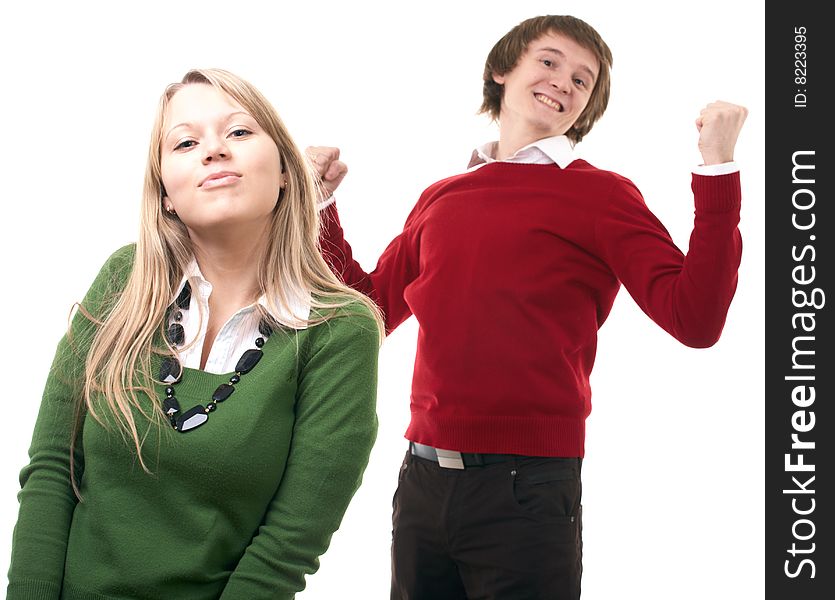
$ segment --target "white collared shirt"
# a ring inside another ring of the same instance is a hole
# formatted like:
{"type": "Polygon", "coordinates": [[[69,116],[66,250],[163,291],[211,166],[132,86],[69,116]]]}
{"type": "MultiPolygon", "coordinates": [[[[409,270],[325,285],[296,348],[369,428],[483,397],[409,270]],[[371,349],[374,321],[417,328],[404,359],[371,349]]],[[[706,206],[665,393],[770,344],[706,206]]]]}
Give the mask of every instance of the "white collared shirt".
{"type": "MultiPolygon", "coordinates": [[[[498,145],[497,141],[487,143],[473,150],[467,170],[474,170],[492,162],[502,162],[526,164],[555,164],[564,169],[574,161],[577,157],[570,141],[565,135],[560,135],[541,139],[527,145],[520,149],[510,157],[500,160],[494,159],[498,145]]],[[[711,165],[700,165],[693,168],[693,173],[707,176],[727,174],[739,171],[738,165],[734,161],[726,163],[711,165]]]]}
{"type": "MultiPolygon", "coordinates": [[[[259,337],[263,337],[258,328],[262,313],[258,309],[259,304],[269,314],[281,322],[289,324],[296,329],[306,329],[305,320],[309,318],[311,305],[310,293],[288,293],[290,305],[289,311],[271,312],[264,295],[257,302],[242,308],[229,318],[216,335],[203,371],[218,374],[232,372],[241,356],[247,349],[256,348],[255,340],[259,337]]],[[[178,350],[179,361],[185,367],[200,369],[200,363],[209,320],[209,300],[213,287],[203,276],[196,261],[192,261],[177,289],[175,297],[179,295],[188,280],[191,287],[191,298],[188,310],[181,310],[182,316],[179,322],[184,328],[185,340],[178,350]]],[[[169,325],[175,322],[174,317],[175,310],[172,314],[169,325]]]]}
{"type": "Polygon", "coordinates": [[[576,158],[573,147],[566,136],[562,135],[541,139],[525,146],[509,157],[500,161],[494,158],[498,147],[498,141],[490,142],[473,150],[467,169],[473,170],[486,164],[494,162],[504,162],[526,164],[556,164],[561,168],[567,168],[576,158]]]}

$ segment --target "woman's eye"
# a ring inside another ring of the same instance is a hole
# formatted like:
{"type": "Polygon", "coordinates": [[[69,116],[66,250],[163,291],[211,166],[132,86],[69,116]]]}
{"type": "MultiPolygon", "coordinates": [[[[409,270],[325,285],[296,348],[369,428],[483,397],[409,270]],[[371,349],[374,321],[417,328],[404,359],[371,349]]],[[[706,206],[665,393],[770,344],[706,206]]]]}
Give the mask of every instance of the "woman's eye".
{"type": "Polygon", "coordinates": [[[543,59],[542,61],[543,65],[547,67],[551,67],[553,65],[553,61],[552,61],[549,59],[543,59]]]}
{"type": "Polygon", "coordinates": [[[175,150],[183,149],[187,149],[193,147],[197,143],[193,140],[183,140],[175,146],[175,150]]]}
{"type": "Polygon", "coordinates": [[[243,128],[239,128],[234,130],[229,134],[231,135],[229,136],[241,138],[239,137],[244,137],[251,134],[252,132],[246,129],[243,128]]]}
{"type": "Polygon", "coordinates": [[[575,79],[575,84],[576,84],[582,87],[585,87],[585,81],[581,79],[575,79]]]}

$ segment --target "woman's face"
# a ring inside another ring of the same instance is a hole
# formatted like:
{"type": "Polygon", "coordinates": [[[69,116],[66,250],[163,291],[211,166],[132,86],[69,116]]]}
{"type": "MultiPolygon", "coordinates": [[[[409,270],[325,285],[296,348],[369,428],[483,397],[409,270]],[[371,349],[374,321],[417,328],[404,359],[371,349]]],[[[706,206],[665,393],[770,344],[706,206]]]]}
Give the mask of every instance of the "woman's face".
{"type": "Polygon", "coordinates": [[[165,210],[173,209],[192,234],[204,235],[221,230],[257,235],[262,231],[277,202],[284,178],[281,169],[279,150],[272,139],[246,110],[225,93],[207,84],[189,84],[176,92],[169,102],[164,121],[161,146],[161,173],[164,189],[163,206],[165,210]]]}

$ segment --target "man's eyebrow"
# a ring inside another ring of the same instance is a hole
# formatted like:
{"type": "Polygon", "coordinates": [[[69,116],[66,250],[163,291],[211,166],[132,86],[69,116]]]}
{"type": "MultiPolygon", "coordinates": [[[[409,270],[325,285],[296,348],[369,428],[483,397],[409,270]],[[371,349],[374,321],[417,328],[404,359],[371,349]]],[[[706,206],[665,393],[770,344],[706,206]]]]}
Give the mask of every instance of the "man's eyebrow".
{"type": "MultiPolygon", "coordinates": [[[[565,60],[567,56],[560,50],[555,48],[549,47],[543,47],[536,50],[539,51],[546,51],[552,53],[565,60]]],[[[578,68],[588,74],[591,79],[593,84],[596,80],[596,77],[594,73],[591,68],[586,65],[582,64],[578,68]]]]}
{"type": "MultiPolygon", "coordinates": [[[[167,139],[173,131],[181,127],[188,127],[192,126],[192,122],[183,122],[178,124],[171,127],[165,135],[163,139],[167,139]]],[[[253,118],[248,112],[244,111],[233,111],[226,116],[227,122],[237,115],[241,115],[253,118]]]]}

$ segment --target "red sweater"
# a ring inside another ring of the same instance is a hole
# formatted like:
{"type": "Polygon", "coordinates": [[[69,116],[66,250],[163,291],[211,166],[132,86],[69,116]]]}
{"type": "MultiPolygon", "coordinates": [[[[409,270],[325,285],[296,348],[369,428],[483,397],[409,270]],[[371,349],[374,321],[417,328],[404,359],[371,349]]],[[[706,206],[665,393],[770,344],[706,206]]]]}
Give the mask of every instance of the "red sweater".
{"type": "Polygon", "coordinates": [[[683,255],[629,180],[576,159],[566,170],[554,165],[496,163],[437,182],[425,190],[407,220],[403,232],[391,242],[370,274],[353,259],[333,204],[324,213],[323,251],[335,272],[349,285],[371,296],[383,310],[389,332],[413,314],[420,325],[411,396],[411,422],[405,436],[412,441],[458,451],[572,457],[584,455],[585,420],[591,409],[590,375],[595,358],[598,330],[608,316],[621,282],[646,314],[683,344],[707,348],[719,338],[736,285],[742,246],[739,231],[740,186],[738,173],[718,176],[692,176],[696,210],[688,255],[683,255]]]}

